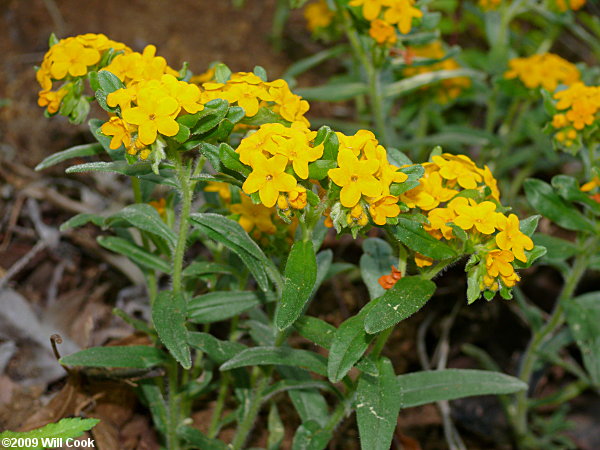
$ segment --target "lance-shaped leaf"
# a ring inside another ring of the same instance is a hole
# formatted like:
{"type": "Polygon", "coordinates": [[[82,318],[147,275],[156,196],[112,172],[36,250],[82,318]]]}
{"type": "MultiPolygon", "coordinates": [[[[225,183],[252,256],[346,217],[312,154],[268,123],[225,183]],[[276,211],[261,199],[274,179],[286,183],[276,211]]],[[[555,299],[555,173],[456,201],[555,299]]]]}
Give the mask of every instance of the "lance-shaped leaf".
{"type": "Polygon", "coordinates": [[[208,213],[191,214],[190,220],[192,224],[203,232],[210,238],[220,242],[232,251],[237,254],[253,275],[261,289],[266,291],[269,287],[268,278],[268,274],[272,274],[277,270],[273,268],[273,263],[268,259],[258,245],[253,241],[245,230],[236,222],[218,214],[208,213]]]}
{"type": "Polygon", "coordinates": [[[361,446],[362,450],[389,450],[401,405],[401,392],[391,361],[386,358],[381,358],[378,363],[379,375],[375,376],[363,374],[359,380],[357,389],[356,410],[361,446]]]}
{"type": "Polygon", "coordinates": [[[436,239],[424,230],[422,224],[410,219],[398,217],[398,225],[391,227],[392,232],[395,238],[396,238],[408,247],[424,255],[437,260],[449,259],[457,256],[456,251],[446,244],[436,239]]]}
{"type": "Polygon", "coordinates": [[[556,193],[550,185],[540,180],[534,179],[527,179],[524,183],[524,189],[529,203],[540,213],[562,227],[570,230],[579,231],[595,232],[594,225],[571,204],[567,202],[556,193]]]}
{"type": "Polygon", "coordinates": [[[583,361],[592,381],[596,386],[600,385],[600,291],[596,291],[577,297],[566,304],[567,321],[570,329],[583,356],[583,361]]]}
{"type": "Polygon", "coordinates": [[[69,159],[90,156],[98,154],[103,151],[103,147],[98,143],[93,143],[91,144],[87,144],[75,146],[65,150],[53,154],[47,157],[35,167],[35,171],[40,171],[69,159]]]}
{"type": "Polygon", "coordinates": [[[256,306],[262,302],[258,292],[250,291],[214,291],[191,299],[188,304],[188,312],[189,320],[195,323],[209,323],[224,320],[240,314],[256,306]]]}
{"type": "Polygon", "coordinates": [[[132,226],[150,233],[166,241],[171,248],[175,248],[177,242],[177,238],[175,234],[162,219],[156,209],[148,204],[134,204],[126,207],[106,219],[105,226],[114,226],[120,222],[125,222],[132,226]]]}
{"type": "Polygon", "coordinates": [[[237,342],[219,340],[210,334],[201,332],[190,332],[188,335],[188,341],[191,346],[200,350],[207,354],[209,358],[213,360],[218,364],[222,364],[236,356],[239,353],[246,349],[247,347],[237,342]]]}
{"type": "MultiPolygon", "coordinates": [[[[311,388],[295,390],[297,389],[289,390],[288,394],[298,414],[304,423],[310,420],[315,421],[323,428],[329,419],[328,405],[325,399],[317,389],[311,388]]],[[[309,383],[315,381],[313,377],[306,371],[297,367],[283,366],[277,366],[277,370],[286,381],[291,381],[309,383]]]]}
{"type": "Polygon", "coordinates": [[[42,449],[47,445],[42,446],[44,440],[61,439],[61,440],[72,439],[78,437],[86,431],[91,429],[101,421],[99,419],[91,418],[84,419],[80,418],[65,418],[55,423],[50,423],[40,428],[23,432],[3,431],[0,435],[3,443],[1,448],[11,448],[12,446],[8,445],[13,439],[17,440],[17,444],[13,448],[37,450],[42,449]],[[34,445],[24,447],[18,445],[18,441],[24,442],[28,442],[34,445]]]}
{"type": "Polygon", "coordinates": [[[223,442],[217,439],[213,439],[208,437],[198,429],[185,425],[181,425],[176,431],[178,436],[193,446],[191,447],[206,450],[226,450],[230,448],[223,442]]]}
{"type": "Polygon", "coordinates": [[[391,266],[398,263],[398,259],[394,257],[392,247],[385,241],[378,238],[368,238],[363,241],[363,254],[360,259],[360,268],[362,278],[368,289],[370,298],[373,299],[385,294],[385,289],[379,284],[378,280],[381,276],[389,274],[391,270],[391,266]]]}
{"type": "Polygon", "coordinates": [[[311,241],[298,241],[293,245],[286,264],[285,271],[285,275],[281,301],[278,306],[275,318],[275,323],[280,330],[288,328],[301,314],[312,293],[317,277],[317,265],[315,252],[311,241]]]}
{"type": "Polygon", "coordinates": [[[292,450],[321,450],[325,449],[332,438],[332,434],[324,430],[320,424],[313,420],[309,420],[302,423],[298,428],[295,433],[292,445],[292,450]]]}
{"type": "Polygon", "coordinates": [[[359,314],[344,321],[335,332],[329,351],[328,364],[328,377],[331,382],[339,382],[362,356],[368,347],[374,336],[366,333],[365,328],[365,318],[372,307],[370,302],[359,314]]]}
{"type": "Polygon", "coordinates": [[[171,269],[170,264],[163,259],[147,251],[143,248],[125,239],[115,236],[99,236],[97,239],[98,243],[103,247],[114,252],[124,255],[142,267],[153,270],[157,270],[166,273],[170,273],[171,269]]]}
{"type": "Polygon", "coordinates": [[[163,364],[167,361],[166,355],[160,350],[154,347],[148,346],[108,346],[104,347],[94,347],[86,349],[64,357],[60,359],[60,364],[71,366],[104,367],[137,368],[144,369],[163,364]]]}
{"type": "Polygon", "coordinates": [[[186,314],[186,309],[185,298],[181,293],[177,294],[171,291],[163,291],[158,294],[152,307],[152,319],[160,339],[167,348],[171,354],[182,366],[185,370],[191,368],[191,356],[188,341],[188,331],[185,324],[186,314]]]}
{"type": "Polygon", "coordinates": [[[327,367],[326,360],[323,356],[316,353],[304,350],[276,347],[254,347],[243,351],[222,365],[219,370],[230,370],[236,368],[249,366],[276,365],[290,366],[304,368],[321,375],[325,376],[327,372],[327,367]]]}
{"type": "Polygon", "coordinates": [[[517,378],[496,372],[482,370],[460,369],[446,369],[433,371],[424,371],[401,375],[397,377],[402,395],[402,408],[414,407],[434,402],[451,400],[471,396],[509,394],[527,389],[527,384],[517,378]]]}
{"type": "Polygon", "coordinates": [[[379,332],[393,326],[420,310],[431,297],[435,291],[436,285],[432,281],[416,276],[410,276],[401,279],[382,296],[376,299],[371,302],[372,306],[365,319],[365,330],[371,334],[379,332]]]}

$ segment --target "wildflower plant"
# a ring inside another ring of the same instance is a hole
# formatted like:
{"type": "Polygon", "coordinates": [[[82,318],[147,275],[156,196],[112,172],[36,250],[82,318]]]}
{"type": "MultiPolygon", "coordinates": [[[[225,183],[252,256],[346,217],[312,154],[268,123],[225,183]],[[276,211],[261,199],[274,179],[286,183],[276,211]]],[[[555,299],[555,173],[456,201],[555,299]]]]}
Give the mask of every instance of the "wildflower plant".
{"type": "MultiPolygon", "coordinates": [[[[523,391],[527,384],[502,373],[472,370],[445,370],[398,375],[382,351],[396,325],[422,308],[436,292],[435,277],[450,265],[466,262],[469,304],[482,296],[491,301],[497,291],[506,299],[520,279],[517,270],[529,266],[546,251],[531,240],[539,216],[521,220],[502,203],[496,180],[487,166],[480,167],[467,157],[434,150],[426,163],[413,163],[403,152],[384,146],[369,129],[345,134],[324,126],[314,131],[306,117],[309,102],[292,92],[286,80],[270,80],[260,66],[252,72],[233,73],[222,63],[195,77],[186,66],[176,72],[150,45],[140,54],[99,34],[50,41],[51,47],[38,71],[42,98],[66,88],[67,94],[39,102],[49,114],[62,114],[77,122],[84,121],[94,98],[107,116],[89,121],[96,143],[51,155],[38,166],[38,170],[75,157],[101,156],[103,160],[70,166],[66,172],[114,172],[130,177],[135,202],[112,215],[79,214],[62,225],[63,230],[92,223],[115,233],[98,237],[99,245],[130,258],[145,276],[153,323],[143,323],[117,310],[117,314],[148,337],[147,345],[95,347],[61,358],[64,365],[132,368],[147,372],[137,389],[168,449],[226,447],[218,438],[221,429],[234,421],[237,429],[229,448],[243,448],[263,406],[269,406],[270,442],[281,442],[277,395],[284,393],[290,398],[302,423],[294,434],[294,448],[325,448],[341,420],[356,411],[362,448],[389,448],[400,408],[480,394],[505,394],[523,391]],[[331,250],[320,250],[329,228],[359,238],[369,231],[382,237],[365,238],[359,270],[371,296],[369,303],[337,327],[306,313],[324,280],[338,272],[331,250]],[[189,425],[195,399],[217,398],[208,429],[204,433],[189,425]],[[321,348],[317,351],[292,347],[291,335],[299,335],[321,348]],[[151,200],[156,185],[171,190],[166,200],[151,200]],[[224,414],[225,404],[236,403],[234,414],[224,414]],[[63,82],[58,91],[52,91],[55,82],[63,82]],[[201,247],[201,257],[189,249],[201,247]],[[220,332],[229,320],[229,333],[220,332]]],[[[424,15],[411,0],[374,4],[352,0],[350,6],[367,20],[383,20],[405,33],[424,15]]]]}

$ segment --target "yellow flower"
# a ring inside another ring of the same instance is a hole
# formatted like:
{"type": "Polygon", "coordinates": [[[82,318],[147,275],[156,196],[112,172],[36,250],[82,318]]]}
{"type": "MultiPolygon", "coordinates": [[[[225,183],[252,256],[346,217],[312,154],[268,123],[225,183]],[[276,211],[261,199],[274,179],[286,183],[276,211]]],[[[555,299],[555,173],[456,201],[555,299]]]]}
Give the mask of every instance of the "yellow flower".
{"type": "Polygon", "coordinates": [[[308,29],[312,32],[316,31],[319,28],[327,27],[332,21],[335,16],[335,14],[329,9],[325,0],[318,0],[318,1],[310,3],[304,8],[304,17],[306,20],[308,29]]]}
{"type": "Polygon", "coordinates": [[[330,179],[337,185],[341,187],[340,198],[341,204],[346,207],[351,208],[355,206],[359,201],[362,194],[371,197],[376,197],[380,195],[382,189],[380,183],[373,175],[377,170],[379,165],[377,161],[371,160],[359,161],[358,159],[350,149],[344,148],[338,152],[338,168],[330,169],[328,172],[330,179]]]}
{"type": "Polygon", "coordinates": [[[484,9],[488,10],[495,9],[501,4],[502,0],[479,0],[479,5],[484,9]]]}
{"type": "Polygon", "coordinates": [[[114,150],[119,148],[122,145],[129,147],[131,143],[131,138],[129,129],[126,123],[121,118],[115,117],[111,117],[109,121],[104,123],[101,128],[102,133],[107,136],[112,136],[112,138],[109,147],[114,150]]]}
{"type": "Polygon", "coordinates": [[[443,179],[438,171],[435,170],[436,166],[433,164],[424,164],[426,171],[424,177],[419,180],[419,186],[404,193],[400,198],[411,208],[418,207],[424,210],[430,210],[436,207],[441,203],[445,202],[453,198],[458,192],[455,190],[447,188],[443,186],[443,179]]]}
{"type": "Polygon", "coordinates": [[[400,209],[398,205],[398,197],[387,195],[379,198],[370,203],[369,212],[375,224],[380,225],[385,225],[388,217],[397,217],[400,213],[400,209]]]}
{"type": "Polygon", "coordinates": [[[62,88],[57,91],[39,91],[38,105],[42,107],[47,107],[48,113],[53,114],[57,112],[64,97],[68,92],[68,89],[62,88]]]}
{"type": "Polygon", "coordinates": [[[349,3],[350,6],[355,6],[357,7],[362,6],[362,12],[363,16],[366,20],[371,21],[375,20],[379,15],[381,11],[383,6],[388,6],[390,0],[351,0],[349,3]]]}
{"type": "Polygon", "coordinates": [[[495,214],[496,206],[493,202],[487,201],[478,204],[473,200],[469,198],[469,205],[464,204],[458,205],[455,209],[457,216],[454,220],[455,224],[464,230],[469,230],[474,227],[480,232],[484,234],[493,234],[496,228],[497,214],[496,212],[495,214]]]}
{"type": "Polygon", "coordinates": [[[353,226],[358,226],[362,227],[368,224],[368,218],[363,208],[360,204],[356,204],[351,210],[347,217],[347,221],[348,225],[353,226]]]}
{"type": "Polygon", "coordinates": [[[391,24],[398,24],[399,31],[403,34],[408,34],[411,30],[413,18],[421,18],[423,15],[422,11],[414,7],[414,0],[395,0],[391,1],[388,1],[389,7],[385,12],[383,18],[385,21],[391,24]]]}
{"type": "Polygon", "coordinates": [[[276,204],[279,192],[291,192],[296,186],[296,179],[291,175],[284,172],[288,161],[286,157],[278,154],[268,159],[261,154],[255,154],[252,161],[253,170],[245,181],[242,188],[245,193],[250,194],[258,191],[262,203],[269,208],[276,204]]]}
{"type": "Polygon", "coordinates": [[[514,214],[510,214],[508,218],[501,214],[497,214],[497,228],[501,230],[496,236],[496,243],[501,250],[510,250],[518,260],[525,262],[528,260],[523,250],[531,250],[534,245],[532,240],[526,235],[520,231],[518,217],[514,214]]]}
{"type": "Polygon", "coordinates": [[[416,264],[419,268],[431,266],[433,263],[433,259],[417,252],[416,251],[414,259],[416,264]]]}
{"type": "Polygon", "coordinates": [[[216,192],[222,198],[224,202],[228,203],[231,199],[231,195],[230,186],[228,183],[220,182],[208,182],[204,190],[207,192],[216,192]]]}
{"type": "Polygon", "coordinates": [[[504,74],[504,78],[509,79],[518,78],[529,89],[535,89],[541,87],[551,92],[555,90],[559,84],[571,85],[580,80],[580,73],[575,65],[555,54],[549,53],[544,53],[522,58],[514,58],[509,61],[509,70],[504,74]]]}
{"type": "Polygon", "coordinates": [[[584,192],[588,192],[592,190],[596,187],[600,187],[600,178],[599,176],[595,176],[592,180],[586,183],[582,186],[581,186],[580,190],[584,192]]]}
{"type": "Polygon", "coordinates": [[[190,83],[194,83],[195,84],[200,85],[206,82],[209,82],[213,80],[215,75],[215,68],[213,67],[200,74],[192,76],[190,80],[190,83]]]}
{"type": "Polygon", "coordinates": [[[203,109],[203,105],[199,103],[201,94],[199,89],[196,85],[182,81],[177,80],[177,78],[170,74],[164,74],[161,78],[161,82],[171,96],[176,99],[182,109],[191,114],[193,114],[203,109]]]}
{"type": "Polygon", "coordinates": [[[288,198],[289,204],[292,208],[297,209],[303,209],[307,204],[307,193],[305,188],[299,185],[296,188],[288,193],[288,198]]]}
{"type": "Polygon", "coordinates": [[[156,210],[163,219],[166,217],[166,200],[163,196],[157,201],[151,201],[150,200],[149,205],[156,209],[156,210]]]}
{"type": "Polygon", "coordinates": [[[584,6],[586,2],[586,0],[556,0],[556,5],[558,9],[562,12],[564,12],[570,9],[573,10],[578,10],[584,6]]]}
{"type": "Polygon", "coordinates": [[[52,56],[52,64],[50,68],[50,72],[53,78],[57,80],[63,79],[67,74],[76,77],[87,75],[88,67],[99,62],[101,56],[98,50],[86,47],[78,41],[73,39],[65,42],[61,42],[53,47],[52,56]]]}
{"type": "Polygon", "coordinates": [[[487,165],[485,165],[483,170],[478,169],[479,173],[483,176],[483,180],[486,186],[490,188],[492,198],[499,202],[500,202],[500,192],[497,183],[497,181],[491,172],[491,171],[487,165]]]}
{"type": "Polygon", "coordinates": [[[272,221],[272,210],[261,204],[254,204],[250,198],[245,195],[241,195],[241,203],[231,205],[230,209],[232,213],[241,215],[238,221],[244,230],[248,233],[252,231],[255,227],[262,232],[270,234],[275,233],[276,228],[272,221]]]}
{"type": "Polygon", "coordinates": [[[355,156],[359,157],[361,153],[366,154],[371,152],[375,152],[378,142],[373,133],[368,130],[359,130],[352,136],[347,136],[340,132],[336,132],[339,142],[339,151],[346,149],[350,149],[355,156]]]}
{"type": "Polygon", "coordinates": [[[397,37],[396,33],[395,28],[386,22],[380,19],[372,20],[369,31],[369,35],[380,45],[384,46],[388,45],[392,45],[397,42],[397,37]]]}
{"type": "Polygon", "coordinates": [[[145,145],[151,145],[156,139],[158,132],[166,136],[173,136],[177,134],[179,130],[179,125],[175,120],[180,108],[178,102],[172,97],[166,95],[159,89],[148,88],[141,89],[137,96],[137,106],[124,110],[122,114],[125,122],[139,126],[137,138],[145,145]]]}
{"type": "Polygon", "coordinates": [[[451,227],[446,224],[452,222],[453,222],[456,215],[452,208],[435,208],[428,213],[429,224],[424,225],[424,229],[435,237],[439,239],[442,237],[449,240],[454,238],[453,231],[451,227]]]}
{"type": "Polygon", "coordinates": [[[313,147],[308,144],[306,135],[302,130],[294,132],[288,137],[280,135],[273,135],[272,139],[277,146],[276,152],[285,156],[291,161],[294,171],[299,178],[304,179],[308,178],[308,164],[320,158],[323,154],[324,148],[323,144],[313,147]]]}
{"type": "Polygon", "coordinates": [[[503,250],[492,250],[487,254],[485,263],[488,276],[495,278],[500,275],[503,277],[511,277],[514,273],[514,269],[511,263],[514,261],[514,256],[511,252],[503,250]]]}
{"type": "Polygon", "coordinates": [[[473,162],[466,155],[454,155],[446,153],[441,156],[433,156],[432,160],[440,168],[439,173],[442,178],[451,181],[456,181],[462,188],[469,189],[473,189],[477,188],[477,183],[481,182],[484,178],[480,175],[479,170],[473,162]]]}

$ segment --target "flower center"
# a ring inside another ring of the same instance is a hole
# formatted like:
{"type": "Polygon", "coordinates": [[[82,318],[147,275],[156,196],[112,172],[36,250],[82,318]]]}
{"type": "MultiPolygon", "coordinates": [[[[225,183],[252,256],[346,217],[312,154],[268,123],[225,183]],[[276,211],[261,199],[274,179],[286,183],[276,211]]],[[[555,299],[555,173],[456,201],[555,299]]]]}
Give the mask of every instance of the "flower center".
{"type": "Polygon", "coordinates": [[[270,174],[269,174],[267,175],[266,176],[266,181],[271,181],[273,178],[274,177],[270,174]]]}
{"type": "Polygon", "coordinates": [[[155,114],[151,114],[148,116],[149,120],[154,120],[156,119],[156,115],[155,114]]]}
{"type": "Polygon", "coordinates": [[[351,178],[351,182],[356,182],[358,181],[358,177],[357,175],[353,175],[351,178]]]}

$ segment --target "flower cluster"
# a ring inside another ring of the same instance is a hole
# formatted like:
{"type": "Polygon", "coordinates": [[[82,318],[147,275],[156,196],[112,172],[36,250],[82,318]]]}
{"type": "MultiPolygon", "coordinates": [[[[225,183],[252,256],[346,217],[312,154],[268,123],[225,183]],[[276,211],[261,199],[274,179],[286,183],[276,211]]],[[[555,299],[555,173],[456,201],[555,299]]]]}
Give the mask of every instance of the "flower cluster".
{"type": "Polygon", "coordinates": [[[276,204],[283,213],[289,215],[291,209],[303,209],[307,203],[306,189],[298,181],[307,179],[309,172],[308,163],[315,161],[323,155],[323,145],[312,146],[312,142],[318,133],[312,131],[302,123],[296,122],[289,128],[281,124],[274,123],[264,124],[255,132],[243,139],[236,150],[242,163],[252,168],[252,172],[248,176],[243,185],[243,191],[247,194],[258,193],[261,202],[267,207],[272,207],[276,204]]]}
{"type": "Polygon", "coordinates": [[[106,136],[112,136],[110,148],[117,149],[123,144],[128,153],[134,155],[138,154],[142,159],[146,159],[151,152],[149,147],[156,142],[159,134],[170,137],[175,136],[179,131],[179,125],[175,119],[181,114],[193,114],[203,109],[204,105],[200,101],[200,89],[196,85],[181,81],[170,74],[164,74],[158,79],[143,80],[139,79],[131,82],[130,86],[110,93],[107,97],[107,105],[113,107],[120,107],[120,116],[113,116],[108,122],[104,123],[101,129],[106,136]]]}
{"type": "Polygon", "coordinates": [[[106,51],[110,49],[127,53],[132,52],[129,48],[121,43],[110,40],[105,35],[88,33],[83,35],[62,39],[52,45],[44,57],[41,66],[37,69],[36,78],[42,89],[39,93],[38,105],[47,108],[48,113],[53,114],[57,112],[63,99],[69,92],[72,86],[72,81],[86,76],[89,71],[95,69],[106,51]],[[53,84],[56,80],[66,82],[58,89],[53,91],[53,84]]]}
{"type": "Polygon", "coordinates": [[[309,3],[304,10],[304,17],[307,22],[307,28],[313,33],[330,25],[336,14],[328,8],[326,0],[319,0],[309,3]]]}
{"type": "Polygon", "coordinates": [[[598,114],[600,111],[600,86],[586,86],[582,83],[575,83],[566,89],[559,91],[554,94],[554,99],[557,100],[556,106],[557,112],[553,117],[552,126],[556,131],[555,138],[567,147],[572,146],[579,133],[590,128],[598,119],[598,114]]]}
{"type": "MultiPolygon", "coordinates": [[[[365,19],[370,22],[378,20],[384,24],[379,23],[374,27],[372,23],[371,29],[382,30],[386,31],[377,31],[374,36],[372,31],[371,36],[379,43],[382,36],[388,36],[389,32],[389,27],[396,26],[401,34],[407,34],[411,31],[413,19],[422,17],[423,13],[420,9],[416,8],[414,0],[350,0],[349,6],[361,7],[362,14],[365,19]]],[[[383,40],[384,43],[389,43],[389,38],[383,40]]]]}
{"type": "MultiPolygon", "coordinates": [[[[516,260],[527,262],[525,251],[533,249],[533,243],[529,237],[520,231],[518,217],[513,214],[506,216],[500,211],[499,194],[496,181],[488,167],[478,168],[467,156],[461,155],[442,154],[433,156],[431,162],[424,164],[425,174],[419,181],[419,186],[401,195],[400,199],[410,208],[415,208],[427,214],[428,223],[423,228],[436,239],[451,242],[459,239],[457,229],[464,230],[482,262],[480,277],[482,289],[497,291],[500,285],[511,288],[519,279],[512,264],[516,260]]],[[[431,265],[433,260],[418,254],[414,261],[420,267],[431,265]]]]}
{"type": "Polygon", "coordinates": [[[299,96],[292,93],[286,81],[281,79],[268,82],[263,80],[253,73],[241,72],[232,74],[227,83],[220,83],[212,81],[206,82],[201,85],[202,93],[202,101],[206,102],[218,98],[224,99],[243,108],[247,117],[252,117],[256,115],[261,107],[268,107],[287,121],[293,123],[298,122],[308,126],[310,122],[303,116],[309,110],[309,104],[299,96]]]}
{"type": "MultiPolygon", "coordinates": [[[[418,74],[432,72],[442,70],[454,70],[460,68],[456,60],[452,58],[445,58],[446,54],[440,41],[435,41],[426,45],[417,47],[408,47],[405,53],[405,59],[411,66],[403,70],[403,75],[407,77],[413,76],[418,74]],[[426,60],[441,60],[428,65],[412,65],[426,60]]],[[[467,77],[458,77],[442,80],[439,85],[438,94],[442,103],[458,97],[462,91],[471,86],[471,80],[467,77]]],[[[430,89],[425,86],[425,90],[430,89]]]]}
{"type": "Polygon", "coordinates": [[[529,89],[536,89],[541,87],[552,93],[561,84],[568,86],[580,81],[580,73],[575,65],[555,54],[549,53],[544,53],[521,58],[514,58],[509,61],[509,70],[504,74],[504,78],[509,79],[513,79],[517,78],[529,89]]]}
{"type": "Polygon", "coordinates": [[[341,133],[336,133],[339,141],[339,148],[337,158],[337,167],[329,170],[328,175],[332,182],[340,188],[339,197],[339,203],[334,204],[330,216],[336,228],[340,229],[345,226],[349,226],[354,229],[365,226],[368,222],[367,210],[375,225],[385,225],[388,218],[396,218],[400,212],[398,196],[391,195],[390,190],[393,183],[403,183],[409,177],[397,167],[388,162],[386,149],[380,145],[372,132],[362,129],[352,136],[347,136],[341,133]]]}

